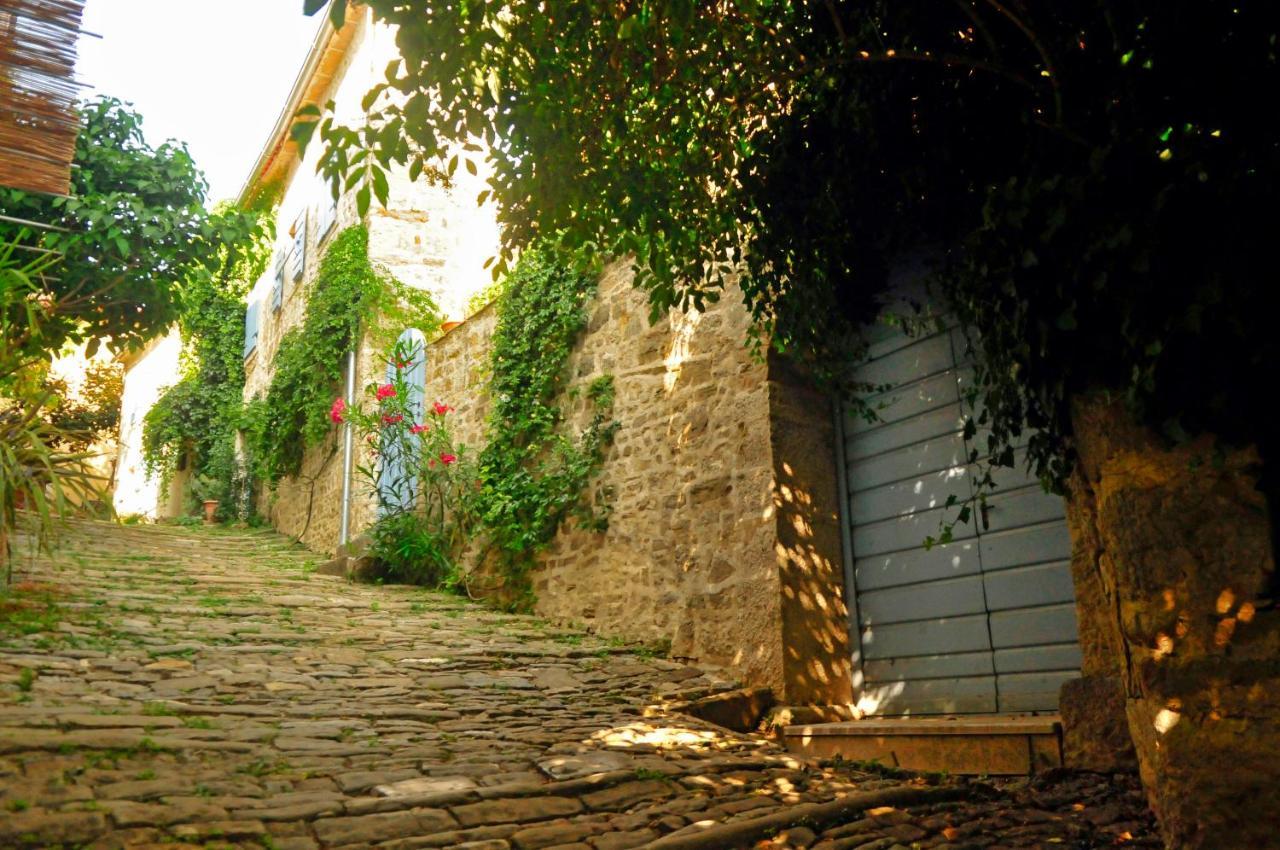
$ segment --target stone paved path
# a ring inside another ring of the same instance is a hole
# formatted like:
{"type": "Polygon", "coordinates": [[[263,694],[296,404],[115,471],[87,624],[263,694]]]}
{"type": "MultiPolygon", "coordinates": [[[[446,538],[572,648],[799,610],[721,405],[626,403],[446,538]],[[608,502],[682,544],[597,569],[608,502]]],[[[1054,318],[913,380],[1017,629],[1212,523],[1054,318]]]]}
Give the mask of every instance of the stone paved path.
{"type": "Polygon", "coordinates": [[[495,613],[456,598],[409,588],[364,586],[313,574],[313,557],[271,533],[77,523],[55,562],[40,559],[19,577],[28,582],[0,600],[0,848],[258,848],[282,850],[449,847],[476,850],[787,847],[835,850],[1157,846],[1133,779],[1074,775],[1000,783],[891,775],[870,766],[801,764],[764,737],[734,734],[687,717],[644,711],[651,704],[710,693],[727,685],[708,673],[523,617],[495,613]]]}

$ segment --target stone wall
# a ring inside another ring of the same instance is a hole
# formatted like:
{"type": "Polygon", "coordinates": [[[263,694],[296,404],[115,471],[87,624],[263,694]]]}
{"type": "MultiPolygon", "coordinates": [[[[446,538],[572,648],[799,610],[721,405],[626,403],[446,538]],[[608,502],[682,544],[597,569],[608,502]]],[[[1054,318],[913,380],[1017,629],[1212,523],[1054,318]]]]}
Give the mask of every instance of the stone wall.
{"type": "MultiPolygon", "coordinates": [[[[741,302],[731,296],[702,313],[673,314],[650,327],[646,294],[632,287],[630,272],[619,262],[604,272],[585,334],[568,364],[573,383],[582,386],[601,374],[613,375],[617,392],[613,416],[621,426],[598,483],[612,494],[612,515],[604,534],[562,528],[533,577],[537,612],[557,622],[582,624],[604,635],[644,641],[669,641],[674,655],[729,669],[751,685],[773,687],[777,697],[799,702],[847,702],[850,690],[846,616],[841,590],[830,404],[782,362],[755,360],[745,346],[750,318],[741,302]]],[[[492,305],[430,346],[426,397],[454,405],[456,435],[474,450],[482,446],[491,335],[497,318],[492,305]]],[[[570,413],[571,425],[580,425],[590,413],[584,399],[570,413]]]]}
{"type": "MultiPolygon", "coordinates": [[[[1115,678],[1121,686],[1111,705],[1123,709],[1148,794],[1170,847],[1215,849],[1275,847],[1275,830],[1265,813],[1280,809],[1280,619],[1275,604],[1275,569],[1268,506],[1256,483],[1260,464],[1256,449],[1224,449],[1207,437],[1175,447],[1135,423],[1121,403],[1100,397],[1078,400],[1072,415],[1080,462],[1069,506],[1073,534],[1086,676],[1115,678]]],[[[1096,701],[1085,711],[1104,712],[1108,703],[1096,701]]]]}
{"type": "MultiPolygon", "coordinates": [[[[270,384],[276,352],[284,335],[304,320],[307,292],[314,283],[324,251],[337,233],[363,222],[369,231],[369,260],[408,286],[431,291],[446,318],[460,319],[469,297],[490,281],[483,262],[496,251],[498,237],[493,205],[476,206],[478,176],[460,173],[450,186],[410,180],[404,168],[388,172],[389,194],[385,208],[375,203],[362,220],[352,191],[339,200],[335,225],[325,233],[320,232],[321,209],[329,204],[329,187],[314,171],[321,147],[317,142],[289,172],[276,215],[279,250],[284,250],[292,238],[291,228],[305,217],[307,261],[302,281],[287,280],[280,310],[270,309],[270,294],[274,268],[270,265],[249,296],[263,303],[257,349],[246,361],[245,400],[262,395],[270,384]]],[[[318,553],[332,554],[339,544],[342,480],[342,446],[338,429],[323,444],[307,452],[300,472],[258,492],[258,506],[278,530],[296,537],[318,553]]],[[[359,103],[370,86],[380,78],[389,58],[397,55],[392,31],[360,17],[354,39],[334,71],[326,99],[333,98],[339,120],[353,121],[363,113],[359,103]]],[[[384,374],[383,350],[366,335],[358,347],[357,391],[384,374]]],[[[373,520],[374,499],[356,488],[352,511],[352,534],[373,520]]]]}

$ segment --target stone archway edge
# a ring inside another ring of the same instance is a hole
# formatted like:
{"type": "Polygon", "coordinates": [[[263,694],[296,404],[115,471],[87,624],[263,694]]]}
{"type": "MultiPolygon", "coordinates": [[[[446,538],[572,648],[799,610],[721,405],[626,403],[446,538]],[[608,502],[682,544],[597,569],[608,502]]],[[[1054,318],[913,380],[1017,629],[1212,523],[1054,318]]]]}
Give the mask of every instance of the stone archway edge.
{"type": "Polygon", "coordinates": [[[641,850],[721,850],[749,846],[786,828],[803,825],[812,829],[831,824],[880,806],[903,806],[939,803],[966,797],[971,792],[959,786],[895,788],[856,793],[825,803],[794,806],[779,812],[750,820],[699,828],[695,824],[642,846],[641,850]]]}

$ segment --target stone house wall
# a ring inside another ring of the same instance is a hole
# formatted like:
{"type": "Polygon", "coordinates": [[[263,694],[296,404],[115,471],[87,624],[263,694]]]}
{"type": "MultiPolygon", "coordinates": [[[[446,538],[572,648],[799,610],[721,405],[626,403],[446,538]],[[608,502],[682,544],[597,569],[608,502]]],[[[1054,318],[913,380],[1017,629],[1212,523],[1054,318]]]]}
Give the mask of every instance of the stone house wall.
{"type": "MultiPolygon", "coordinates": [[[[612,513],[605,533],[562,528],[533,576],[537,613],[558,622],[580,624],[611,637],[671,643],[673,655],[728,669],[750,684],[773,687],[778,697],[799,702],[846,702],[850,691],[846,612],[842,596],[830,401],[810,389],[783,361],[755,359],[745,346],[750,316],[732,295],[703,312],[674,313],[650,327],[646,294],[632,287],[632,275],[624,263],[615,263],[603,274],[586,329],[568,364],[573,385],[583,386],[604,373],[613,375],[617,394],[613,414],[620,428],[598,482],[612,494],[612,513]]],[[[491,305],[429,346],[426,398],[453,404],[455,436],[474,452],[483,446],[491,338],[497,310],[491,305]]],[[[581,425],[590,414],[585,398],[569,413],[570,425],[581,425]]]]}
{"type": "MultiPolygon", "coordinates": [[[[498,233],[492,204],[477,208],[475,200],[483,174],[475,176],[460,172],[449,186],[409,180],[404,169],[390,172],[388,205],[375,204],[361,220],[352,191],[339,200],[335,225],[325,234],[319,233],[320,210],[329,203],[329,188],[315,170],[321,147],[317,142],[289,172],[276,215],[278,249],[285,251],[292,238],[291,229],[305,214],[307,262],[301,282],[287,281],[279,312],[269,306],[274,267],[271,263],[248,297],[263,303],[257,350],[246,359],[245,400],[263,395],[270,383],[274,358],[284,334],[304,320],[307,293],[315,281],[324,251],[336,234],[363,221],[369,232],[369,258],[372,264],[388,271],[404,284],[432,292],[446,319],[460,319],[469,297],[490,281],[483,262],[496,251],[498,233]]],[[[307,452],[299,475],[284,478],[273,488],[260,488],[258,506],[278,530],[296,537],[317,552],[332,553],[338,543],[342,484],[342,435],[336,429],[324,443],[307,452]]],[[[320,101],[333,99],[339,121],[358,121],[362,96],[380,76],[390,56],[396,56],[392,30],[357,18],[355,36],[333,72],[331,85],[320,101]]],[[[369,381],[381,378],[384,368],[382,347],[365,334],[357,350],[357,395],[369,381]]],[[[359,530],[373,520],[375,504],[371,496],[355,491],[352,509],[352,530],[359,530]]]]}

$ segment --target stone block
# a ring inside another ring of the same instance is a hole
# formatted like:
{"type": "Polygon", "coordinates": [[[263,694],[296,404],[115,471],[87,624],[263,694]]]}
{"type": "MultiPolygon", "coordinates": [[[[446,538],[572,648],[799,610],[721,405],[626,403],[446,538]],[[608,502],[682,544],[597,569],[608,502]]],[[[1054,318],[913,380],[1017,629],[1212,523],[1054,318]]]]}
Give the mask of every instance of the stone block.
{"type": "Polygon", "coordinates": [[[1125,711],[1125,699],[1119,678],[1110,676],[1087,676],[1066,682],[1060,690],[1060,711],[1063,727],[1063,760],[1066,767],[1105,773],[1137,770],[1137,761],[1125,711]]]}

